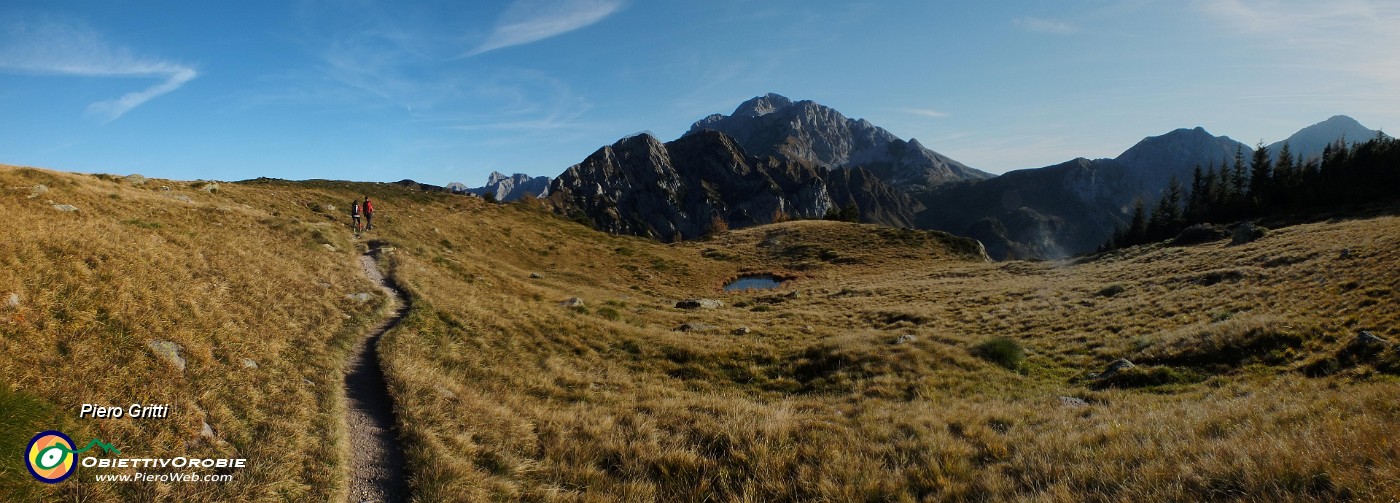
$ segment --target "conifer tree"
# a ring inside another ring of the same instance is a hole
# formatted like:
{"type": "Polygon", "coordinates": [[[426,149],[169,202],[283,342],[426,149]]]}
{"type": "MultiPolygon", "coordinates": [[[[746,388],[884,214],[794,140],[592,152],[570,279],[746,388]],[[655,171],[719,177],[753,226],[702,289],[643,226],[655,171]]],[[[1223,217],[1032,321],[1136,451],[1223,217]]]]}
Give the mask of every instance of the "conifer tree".
{"type": "Polygon", "coordinates": [[[1243,156],[1242,152],[1242,148],[1237,146],[1237,150],[1235,154],[1231,176],[1231,199],[1228,205],[1238,208],[1240,202],[1244,200],[1247,195],[1248,180],[1243,156]]]}
{"type": "Polygon", "coordinates": [[[1257,145],[1251,160],[1251,171],[1249,183],[1249,202],[1252,207],[1259,208],[1267,204],[1268,194],[1272,181],[1272,163],[1268,148],[1260,141],[1257,145]]]}
{"type": "Polygon", "coordinates": [[[1145,204],[1142,197],[1135,198],[1133,213],[1127,230],[1123,240],[1127,245],[1136,245],[1146,242],[1148,222],[1146,213],[1145,204]]]}
{"type": "Polygon", "coordinates": [[[1214,193],[1214,205],[1212,218],[1224,218],[1224,209],[1230,204],[1233,199],[1232,191],[1234,186],[1231,175],[1231,171],[1226,160],[1222,159],[1220,165],[1216,171],[1216,189],[1214,193]]]}
{"type": "Polygon", "coordinates": [[[1272,188],[1271,192],[1280,196],[1281,199],[1287,199],[1286,195],[1291,195],[1294,189],[1296,177],[1294,160],[1289,146],[1286,141],[1281,147],[1278,156],[1278,160],[1274,167],[1272,188]]]}
{"type": "Polygon", "coordinates": [[[1208,197],[1207,182],[1203,167],[1198,163],[1193,171],[1190,194],[1188,195],[1185,213],[1187,219],[1195,220],[1201,217],[1208,197]]]}
{"type": "Polygon", "coordinates": [[[1150,219],[1148,225],[1146,241],[1156,241],[1168,238],[1180,231],[1181,214],[1180,207],[1183,188],[1179,181],[1173,176],[1158,202],[1150,219]]]}

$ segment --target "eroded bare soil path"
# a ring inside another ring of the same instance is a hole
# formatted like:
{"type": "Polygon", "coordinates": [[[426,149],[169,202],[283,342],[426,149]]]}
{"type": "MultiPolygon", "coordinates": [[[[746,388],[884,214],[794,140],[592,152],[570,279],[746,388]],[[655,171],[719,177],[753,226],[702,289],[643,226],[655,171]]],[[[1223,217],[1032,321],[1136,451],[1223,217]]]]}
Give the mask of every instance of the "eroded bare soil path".
{"type": "Polygon", "coordinates": [[[393,413],[393,406],[378,358],[377,345],[382,335],[399,323],[408,310],[408,304],[402,292],[384,278],[373,257],[381,251],[377,244],[371,244],[370,251],[360,257],[360,264],[365,274],[383,290],[391,301],[390,314],[363,337],[352,351],[344,383],[347,400],[346,422],[351,452],[350,502],[396,502],[407,501],[409,495],[403,450],[398,440],[393,413]]]}

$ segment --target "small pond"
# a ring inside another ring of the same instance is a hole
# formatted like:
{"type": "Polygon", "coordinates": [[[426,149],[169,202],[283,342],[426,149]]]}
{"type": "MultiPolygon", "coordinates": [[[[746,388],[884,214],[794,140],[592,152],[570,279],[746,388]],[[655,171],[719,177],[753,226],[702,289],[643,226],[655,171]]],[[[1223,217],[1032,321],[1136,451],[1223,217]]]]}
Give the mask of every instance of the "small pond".
{"type": "Polygon", "coordinates": [[[742,276],[724,285],[723,290],[727,292],[750,290],[765,290],[779,287],[783,283],[780,279],[771,275],[751,275],[749,276],[742,276]]]}

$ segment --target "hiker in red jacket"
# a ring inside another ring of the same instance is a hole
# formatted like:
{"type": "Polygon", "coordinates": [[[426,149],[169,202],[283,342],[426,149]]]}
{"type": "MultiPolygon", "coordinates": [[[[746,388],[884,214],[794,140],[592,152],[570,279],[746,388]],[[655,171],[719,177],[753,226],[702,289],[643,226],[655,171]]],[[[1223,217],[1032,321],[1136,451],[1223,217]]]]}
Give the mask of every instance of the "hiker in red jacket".
{"type": "Polygon", "coordinates": [[[365,195],[363,206],[363,213],[365,218],[366,230],[373,230],[372,219],[374,209],[369,197],[365,195]]]}

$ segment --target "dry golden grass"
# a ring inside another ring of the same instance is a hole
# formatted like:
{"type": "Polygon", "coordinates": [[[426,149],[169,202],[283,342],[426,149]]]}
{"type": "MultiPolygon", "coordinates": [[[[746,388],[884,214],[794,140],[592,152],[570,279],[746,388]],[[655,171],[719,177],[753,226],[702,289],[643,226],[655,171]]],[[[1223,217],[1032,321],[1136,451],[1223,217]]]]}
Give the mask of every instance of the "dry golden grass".
{"type": "Polygon", "coordinates": [[[1387,425],[1400,418],[1395,377],[1361,364],[1318,379],[1302,375],[1307,362],[1334,354],[1362,327],[1394,340],[1400,332],[1393,303],[1371,301],[1396,289],[1400,220],[1392,217],[1284,228],[1262,242],[1238,247],[1140,248],[1080,264],[971,262],[937,235],[825,222],[796,222],[723,234],[710,240],[671,246],[594,234],[517,206],[435,217],[428,232],[405,224],[391,239],[407,244],[390,261],[416,300],[414,316],[386,341],[393,391],[402,402],[419,500],[898,500],[1026,499],[1059,501],[1197,499],[1293,500],[1386,499],[1400,492],[1400,454],[1387,425]],[[1139,388],[1100,388],[1087,375],[1122,355],[1143,360],[1148,375],[1177,378],[1139,388]],[[1017,373],[972,356],[970,347],[993,336],[1012,336],[1032,353],[1017,373]],[[721,294],[720,282],[745,272],[769,272],[797,279],[777,292],[721,294]],[[691,296],[721,297],[730,305],[719,310],[682,311],[671,304],[691,296]],[[676,326],[693,320],[718,326],[713,332],[676,332],[676,326]],[[1059,396],[1081,396],[1094,404],[1084,409],[1060,406],[1059,396]],[[587,301],[584,309],[564,308],[558,302],[574,295],[587,301]],[[1244,355],[1204,358],[1212,351],[1246,351],[1244,355]],[[1353,250],[1344,262],[1336,258],[1343,242],[1353,250]],[[1113,297],[1098,293],[1114,284],[1123,290],[1113,297]],[[913,343],[893,344],[905,333],[916,336],[913,343]]]}
{"type": "MultiPolygon", "coordinates": [[[[1400,448],[1392,429],[1400,420],[1395,349],[1356,357],[1344,348],[1359,329],[1399,341],[1400,217],[1381,217],[1293,226],[1244,246],[1140,247],[1080,262],[981,262],[963,242],[943,235],[830,222],[787,222],[675,245],[602,234],[552,215],[532,202],[504,205],[383,185],[322,182],[223,184],[215,195],[184,188],[194,203],[175,203],[160,191],[75,175],[0,171],[5,187],[72,179],[63,200],[85,208],[113,201],[124,215],[57,212],[17,191],[1,194],[0,205],[46,224],[5,228],[46,245],[5,244],[0,292],[22,289],[25,314],[45,323],[22,333],[5,327],[4,381],[68,428],[87,391],[44,380],[41,370],[62,360],[97,391],[117,399],[144,385],[200,406],[230,445],[190,449],[236,449],[266,468],[224,488],[172,488],[180,498],[313,500],[338,497],[343,485],[333,401],[317,394],[336,384],[345,341],[373,315],[374,307],[346,304],[343,293],[371,290],[351,268],[351,239],[327,203],[341,207],[364,192],[378,199],[375,238],[394,248],[381,260],[414,301],[407,319],[384,338],[381,349],[408,452],[416,501],[681,501],[1022,500],[1045,501],[1216,500],[1372,501],[1400,498],[1400,448]],[[1018,341],[1028,357],[1013,371],[974,355],[972,347],[999,335],[1018,341]],[[156,336],[185,344],[192,368],[177,376],[143,348],[156,336]],[[722,293],[724,281],[746,273],[773,273],[793,280],[773,292],[722,293]],[[36,292],[82,290],[74,309],[117,313],[126,326],[92,315],[57,317],[62,300],[36,300],[36,292]],[[1121,356],[1140,363],[1132,379],[1105,381],[1088,377],[1121,356]],[[121,355],[129,371],[113,372],[95,360],[68,359],[73,350],[121,355]],[[270,441],[294,427],[306,436],[285,440],[280,459],[239,435],[270,441]],[[674,302],[691,296],[723,299],[720,310],[680,310],[674,302]],[[278,370],[245,378],[237,361],[246,354],[278,370]],[[281,404],[257,399],[298,384],[302,375],[314,382],[281,404]],[[114,277],[84,271],[87,257],[104,257],[97,267],[122,266],[114,277]],[[25,354],[19,346],[65,347],[65,357],[25,354]],[[142,252],[128,249],[153,234],[169,242],[142,252]],[[678,332],[684,322],[714,325],[712,331],[678,332]],[[1088,407],[1062,406],[1060,396],[1084,398],[1088,407]],[[156,230],[120,222],[133,218],[161,225],[156,230]],[[570,296],[585,300],[581,309],[559,305],[570,296]]],[[[181,453],[198,432],[198,420],[182,420],[103,433],[181,453]]],[[[116,498],[128,489],[66,483],[58,490],[116,498]]]]}
{"type": "Polygon", "coordinates": [[[339,230],[289,210],[293,198],[317,196],[308,192],[294,195],[223,184],[212,194],[183,182],[150,180],[140,187],[119,179],[0,167],[0,234],[0,296],[18,295],[18,308],[0,307],[0,366],[5,396],[32,402],[24,408],[44,412],[17,419],[0,419],[6,453],[20,453],[31,435],[43,429],[60,429],[81,443],[96,437],[114,443],[127,456],[246,457],[250,464],[226,484],[93,484],[91,469],[53,487],[34,482],[13,454],[0,467],[0,493],[44,499],[214,501],[325,500],[344,492],[344,459],[340,437],[338,376],[347,344],[375,314],[376,302],[360,304],[343,297],[350,292],[376,292],[351,264],[354,252],[346,238],[330,238],[339,248],[332,252],[317,242],[317,235],[334,236],[339,230]],[[132,403],[169,403],[174,408],[165,420],[77,419],[83,402],[125,407],[132,403]],[[156,356],[146,345],[158,339],[183,345],[187,368],[183,372],[156,356]],[[206,421],[217,435],[212,441],[199,435],[206,421]],[[52,204],[70,204],[80,209],[67,214],[54,209],[52,204]],[[48,191],[31,198],[34,185],[44,185],[48,191]],[[244,358],[254,361],[258,368],[244,368],[244,358]]]}

